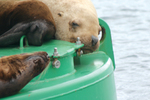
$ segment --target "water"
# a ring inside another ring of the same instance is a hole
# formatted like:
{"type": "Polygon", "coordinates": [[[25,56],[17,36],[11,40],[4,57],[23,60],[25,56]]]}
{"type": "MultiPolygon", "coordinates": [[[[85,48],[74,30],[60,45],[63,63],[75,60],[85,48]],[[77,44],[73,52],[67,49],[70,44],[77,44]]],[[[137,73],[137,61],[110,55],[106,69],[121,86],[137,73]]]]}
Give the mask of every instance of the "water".
{"type": "Polygon", "coordinates": [[[115,58],[116,65],[115,76],[117,95],[118,100],[150,100],[150,0],[92,0],[93,3],[96,8],[99,17],[106,21],[110,27],[112,35],[113,46],[115,58]]]}

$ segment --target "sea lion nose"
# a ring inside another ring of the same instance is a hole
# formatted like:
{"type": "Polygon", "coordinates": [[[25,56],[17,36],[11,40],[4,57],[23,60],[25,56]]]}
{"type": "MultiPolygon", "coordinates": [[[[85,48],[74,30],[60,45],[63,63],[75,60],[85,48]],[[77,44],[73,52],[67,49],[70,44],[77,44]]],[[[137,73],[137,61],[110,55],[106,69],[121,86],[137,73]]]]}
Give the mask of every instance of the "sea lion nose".
{"type": "Polygon", "coordinates": [[[91,39],[92,37],[92,46],[95,46],[97,43],[98,42],[98,38],[92,35],[91,39]]]}

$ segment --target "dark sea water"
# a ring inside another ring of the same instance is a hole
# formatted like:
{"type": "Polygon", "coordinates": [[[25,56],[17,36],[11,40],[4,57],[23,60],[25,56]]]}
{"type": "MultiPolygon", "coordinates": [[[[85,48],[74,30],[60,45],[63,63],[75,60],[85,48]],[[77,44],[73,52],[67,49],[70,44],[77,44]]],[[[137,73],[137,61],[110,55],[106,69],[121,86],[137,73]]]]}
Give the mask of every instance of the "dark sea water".
{"type": "Polygon", "coordinates": [[[117,96],[118,100],[150,100],[150,0],[92,0],[93,3],[97,11],[99,17],[107,22],[111,30],[112,36],[113,46],[115,58],[116,66],[115,73],[114,71],[116,84],[117,96]]]}

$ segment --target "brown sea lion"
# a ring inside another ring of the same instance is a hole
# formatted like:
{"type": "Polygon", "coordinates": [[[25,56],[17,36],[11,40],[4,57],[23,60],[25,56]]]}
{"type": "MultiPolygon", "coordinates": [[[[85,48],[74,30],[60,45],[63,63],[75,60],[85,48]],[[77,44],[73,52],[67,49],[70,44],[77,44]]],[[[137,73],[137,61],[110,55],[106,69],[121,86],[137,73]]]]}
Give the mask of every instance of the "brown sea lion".
{"type": "Polygon", "coordinates": [[[37,0],[27,0],[23,1],[15,0],[0,0],[0,46],[6,46],[12,44],[18,43],[22,35],[27,35],[27,37],[29,44],[34,45],[42,45],[42,42],[45,41],[49,40],[53,37],[56,30],[55,23],[52,15],[49,8],[42,2],[37,0]]]}
{"type": "Polygon", "coordinates": [[[12,95],[18,92],[33,78],[41,73],[48,65],[50,61],[50,59],[47,53],[45,52],[35,52],[37,53],[25,54],[15,55],[9,56],[5,56],[1,58],[0,59],[0,98],[3,97],[7,96],[12,95]]]}

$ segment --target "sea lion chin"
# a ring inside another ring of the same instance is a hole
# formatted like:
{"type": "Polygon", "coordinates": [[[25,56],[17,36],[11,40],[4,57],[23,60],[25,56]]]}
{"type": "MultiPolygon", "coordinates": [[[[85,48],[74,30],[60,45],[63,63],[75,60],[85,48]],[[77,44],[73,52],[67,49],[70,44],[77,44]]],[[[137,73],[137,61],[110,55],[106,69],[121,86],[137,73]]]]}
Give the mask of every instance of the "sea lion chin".
{"type": "Polygon", "coordinates": [[[35,52],[37,53],[26,54],[22,54],[9,56],[5,56],[1,58],[0,59],[0,98],[3,97],[15,94],[21,90],[28,82],[36,76],[40,74],[48,65],[50,61],[50,59],[47,53],[45,52],[35,52]]]}

